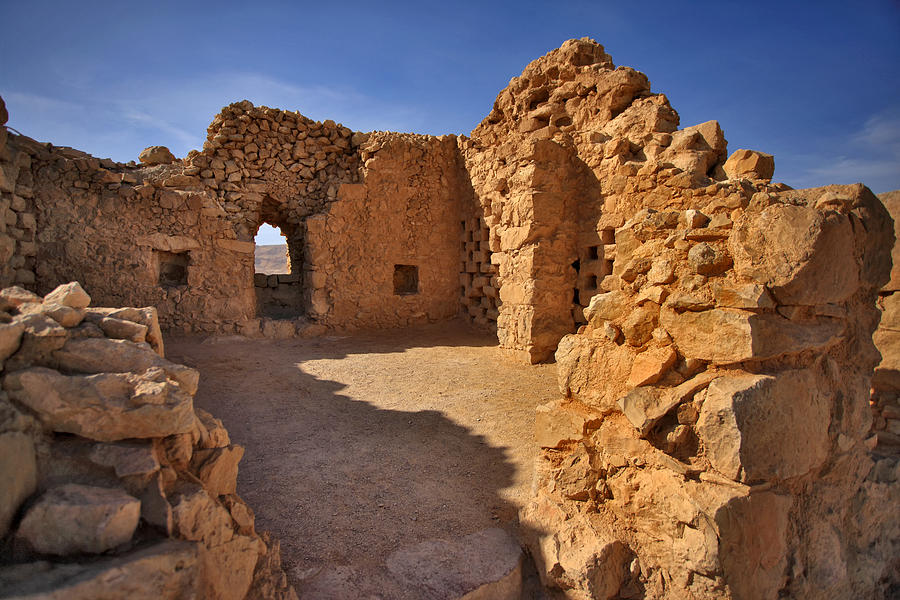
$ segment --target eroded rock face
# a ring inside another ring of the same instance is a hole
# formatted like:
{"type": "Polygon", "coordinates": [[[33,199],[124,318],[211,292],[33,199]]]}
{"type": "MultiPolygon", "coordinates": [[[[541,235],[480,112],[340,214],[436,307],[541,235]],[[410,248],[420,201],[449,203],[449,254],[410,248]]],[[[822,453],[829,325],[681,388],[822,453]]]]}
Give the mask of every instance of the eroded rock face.
{"type": "MultiPolygon", "coordinates": [[[[545,582],[572,598],[746,598],[884,595],[897,581],[891,572],[896,533],[877,516],[860,512],[896,493],[895,458],[870,453],[868,391],[877,356],[870,338],[876,323],[875,296],[889,278],[888,248],[893,244],[892,226],[883,205],[862,185],[793,190],[772,182],[773,157],[742,149],[726,160],[724,137],[717,125],[706,124],[678,131],[676,114],[642,87],[610,121],[580,117],[582,107],[597,106],[589,93],[570,105],[566,84],[538,74],[572,71],[575,90],[585,76],[562,49],[533,64],[500,95],[494,112],[479,128],[482,155],[489,155],[488,131],[516,131],[552,139],[589,167],[604,198],[602,207],[577,213],[595,235],[587,252],[557,254],[557,264],[603,256],[608,261],[589,295],[579,288],[585,326],[560,341],[556,356],[563,399],[540,409],[536,425],[543,455],[538,462],[535,498],[520,516],[536,533],[530,544],[545,582]],[[541,86],[564,101],[545,116],[540,105],[528,113],[510,102],[541,86]]],[[[495,209],[517,206],[514,194],[475,187],[491,203],[491,217],[502,240],[503,230],[495,209]]],[[[890,348],[893,299],[885,295],[881,344],[890,348]]],[[[608,72],[605,60],[586,52],[595,62],[592,76],[608,72]]],[[[893,352],[888,349],[883,378],[889,381],[893,352]]],[[[571,185],[585,194],[590,188],[581,179],[571,185]]]]}
{"type": "Polygon", "coordinates": [[[5,539],[0,572],[0,590],[12,598],[212,598],[240,600],[248,596],[283,599],[297,598],[280,568],[280,559],[255,531],[253,513],[235,493],[238,467],[244,448],[232,444],[220,420],[192,407],[199,377],[195,370],[165,360],[155,309],[91,309],[87,293],[75,282],[59,287],[43,298],[17,288],[0,291],[6,310],[3,380],[4,390],[0,395],[0,533],[5,539]],[[78,312],[79,319],[58,318],[62,308],[78,312]],[[103,559],[78,564],[85,554],[105,554],[103,559]]]}

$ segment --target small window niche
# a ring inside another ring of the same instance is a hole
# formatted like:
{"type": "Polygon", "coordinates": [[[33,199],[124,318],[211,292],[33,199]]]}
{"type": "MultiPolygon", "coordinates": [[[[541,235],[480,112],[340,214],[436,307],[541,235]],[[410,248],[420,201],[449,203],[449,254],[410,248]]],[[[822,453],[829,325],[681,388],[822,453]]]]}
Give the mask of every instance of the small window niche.
{"type": "Polygon", "coordinates": [[[393,283],[395,295],[412,295],[418,293],[418,270],[417,266],[411,265],[394,265],[393,283]]]}
{"type": "Polygon", "coordinates": [[[158,268],[159,276],[159,285],[164,288],[178,287],[187,285],[187,268],[190,263],[189,253],[185,252],[180,253],[176,253],[164,251],[157,251],[158,268]]]}

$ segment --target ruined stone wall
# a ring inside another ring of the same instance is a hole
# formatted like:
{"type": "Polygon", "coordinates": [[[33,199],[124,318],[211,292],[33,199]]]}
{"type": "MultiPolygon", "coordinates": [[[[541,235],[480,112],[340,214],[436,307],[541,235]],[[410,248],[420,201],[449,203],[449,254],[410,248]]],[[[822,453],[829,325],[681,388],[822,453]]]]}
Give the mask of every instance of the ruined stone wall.
{"type": "MultiPolygon", "coordinates": [[[[584,40],[570,42],[532,65],[504,91],[482,129],[509,121],[502,131],[529,133],[532,140],[573,148],[567,154],[593,175],[580,190],[600,190],[583,213],[595,229],[588,255],[605,261],[584,315],[587,324],[561,340],[556,354],[562,399],[541,408],[537,414],[538,461],[535,498],[521,516],[535,535],[530,543],[544,581],[573,598],[755,598],[888,597],[896,587],[897,524],[880,509],[898,502],[897,459],[873,451],[868,389],[878,356],[870,339],[879,318],[874,299],[888,278],[893,237],[888,214],[871,192],[861,185],[795,191],[771,182],[772,156],[739,149],[727,162],[724,136],[715,121],[677,131],[678,117],[663,96],[650,94],[646,78],[627,68],[614,69],[600,47],[584,40]],[[555,78],[547,91],[539,73],[585,73],[617,84],[608,86],[609,109],[584,112],[578,84],[555,78]]],[[[505,203],[502,185],[475,185],[475,189],[505,203]]],[[[511,200],[511,212],[531,209],[529,201],[511,200]]],[[[532,302],[536,314],[547,306],[532,302]]]]}
{"type": "Polygon", "coordinates": [[[36,250],[35,237],[36,227],[34,193],[34,183],[31,154],[26,151],[21,151],[7,142],[11,135],[5,126],[8,116],[3,100],[0,97],[0,287],[13,284],[32,285],[35,281],[35,260],[36,250]]]}
{"type": "Polygon", "coordinates": [[[90,298],[78,283],[63,285],[42,298],[17,286],[0,291],[0,351],[2,386],[0,401],[0,585],[4,598],[199,598],[240,600],[247,597],[282,599],[297,598],[280,567],[279,547],[255,531],[253,511],[235,494],[237,470],[244,448],[232,444],[219,419],[192,406],[199,375],[195,370],[166,361],[155,308],[89,308],[90,298]]]}
{"type": "Polygon", "coordinates": [[[455,139],[395,134],[358,135],[330,121],[314,122],[299,114],[255,106],[246,101],[225,107],[210,126],[204,149],[178,161],[163,149],[149,149],[141,166],[118,164],[10,134],[4,149],[4,177],[22,179],[18,189],[9,183],[9,246],[6,281],[23,283],[43,292],[74,278],[85,282],[104,305],[155,305],[165,329],[230,333],[293,335],[310,320],[334,327],[388,327],[452,317],[459,311],[458,225],[462,198],[470,195],[458,158],[455,139]],[[291,273],[264,284],[254,277],[253,238],[264,221],[281,229],[288,241],[291,273]]]}
{"type": "Polygon", "coordinates": [[[361,184],[340,187],[337,201],[330,205],[329,210],[306,221],[310,268],[311,313],[320,323],[337,327],[393,327],[454,317],[459,311],[458,274],[460,269],[458,252],[459,216],[467,190],[454,136],[435,137],[406,134],[374,133],[358,148],[363,165],[361,184]]]}
{"type": "MultiPolygon", "coordinates": [[[[881,311],[881,318],[873,339],[882,357],[873,377],[873,392],[871,400],[873,415],[873,432],[876,444],[876,450],[886,453],[900,453],[900,293],[900,243],[895,243],[892,253],[893,267],[890,280],[882,289],[879,295],[878,306],[881,311]]],[[[878,195],[894,219],[896,239],[900,240],[900,190],[878,195]]]]}

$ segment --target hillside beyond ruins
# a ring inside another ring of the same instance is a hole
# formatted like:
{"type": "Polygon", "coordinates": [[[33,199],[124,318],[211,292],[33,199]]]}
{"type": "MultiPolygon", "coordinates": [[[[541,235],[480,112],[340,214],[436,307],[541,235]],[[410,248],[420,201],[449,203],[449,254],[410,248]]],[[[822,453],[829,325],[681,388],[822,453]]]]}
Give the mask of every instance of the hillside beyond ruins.
{"type": "MultiPolygon", "coordinates": [[[[325,434],[378,421],[398,432],[397,405],[385,411],[384,396],[347,405],[304,352],[340,353],[340,337],[443,323],[461,316],[497,341],[489,355],[500,388],[484,395],[509,401],[502,388],[511,372],[555,359],[558,385],[534,411],[533,483],[496,527],[441,532],[410,547],[380,541],[371,564],[383,561],[384,586],[357,592],[423,598],[520,598],[525,593],[580,599],[893,598],[900,591],[900,272],[893,266],[895,192],[880,199],[862,184],[795,190],[774,180],[775,157],[755,150],[729,149],[716,120],[680,128],[679,116],[644,74],[619,65],[592,39],[569,41],[534,61],[506,86],[483,121],[466,137],[355,131],[299,113],[236,102],[214,117],[203,148],[179,160],[161,146],[142,152],[140,165],[116,163],[9,132],[0,109],[0,598],[328,598],[337,580],[354,582],[337,557],[334,569],[288,575],[282,567],[278,540],[257,532],[252,508],[241,498],[259,497],[260,488],[238,489],[238,463],[289,455],[304,442],[298,436],[270,449],[247,422],[233,428],[257,456],[247,455],[214,414],[195,407],[195,395],[204,385],[196,369],[167,360],[163,335],[191,335],[181,348],[246,343],[232,336],[265,340],[279,350],[268,366],[305,383],[294,389],[281,378],[273,419],[303,419],[303,410],[336,414],[319,427],[325,434]],[[254,236],[264,222],[281,229],[287,240],[288,273],[256,273],[254,236]],[[543,591],[524,585],[521,545],[536,569],[543,591]],[[472,560],[474,550],[498,560],[472,560]]],[[[423,433],[431,427],[456,452],[474,451],[478,426],[458,416],[452,403],[424,384],[400,447],[432,439],[423,433]]],[[[380,379],[377,356],[343,364],[375,390],[392,388],[380,379]]],[[[330,526],[323,506],[300,516],[284,494],[271,503],[286,512],[272,529],[318,515],[320,528],[330,526]]],[[[351,480],[364,462],[303,460],[324,482],[343,469],[351,480]]],[[[481,478],[473,497],[512,481],[492,460],[470,476],[481,478]]],[[[198,395],[196,404],[233,410],[251,394],[198,395]]],[[[359,476],[361,494],[421,479],[359,476]]],[[[489,411],[499,433],[513,418],[489,411]]],[[[356,440],[335,435],[338,457],[356,440]]]]}

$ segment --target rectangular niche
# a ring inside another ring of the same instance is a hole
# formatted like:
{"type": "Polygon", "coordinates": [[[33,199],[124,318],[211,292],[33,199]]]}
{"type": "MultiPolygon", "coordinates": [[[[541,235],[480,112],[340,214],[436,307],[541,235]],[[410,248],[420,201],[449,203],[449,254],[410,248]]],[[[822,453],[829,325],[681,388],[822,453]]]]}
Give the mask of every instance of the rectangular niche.
{"type": "Polygon", "coordinates": [[[410,295],[418,293],[418,270],[417,266],[411,265],[394,265],[393,283],[395,295],[410,295]]]}
{"type": "Polygon", "coordinates": [[[185,286],[187,285],[187,268],[190,263],[189,252],[176,253],[164,251],[156,251],[156,256],[158,264],[159,282],[160,286],[166,288],[185,286]]]}

